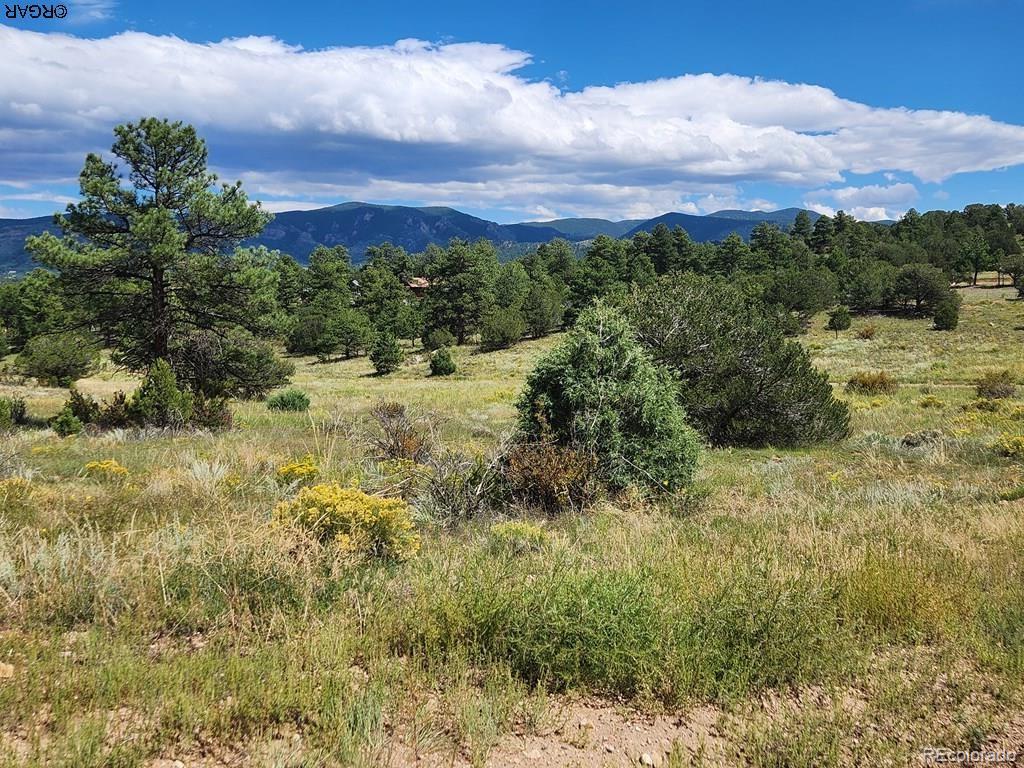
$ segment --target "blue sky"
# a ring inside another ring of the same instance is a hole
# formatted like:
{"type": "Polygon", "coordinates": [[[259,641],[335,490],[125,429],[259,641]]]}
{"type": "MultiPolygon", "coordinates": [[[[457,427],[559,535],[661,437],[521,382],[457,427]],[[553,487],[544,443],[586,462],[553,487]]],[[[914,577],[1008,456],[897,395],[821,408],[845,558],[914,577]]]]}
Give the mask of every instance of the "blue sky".
{"type": "Polygon", "coordinates": [[[502,221],[582,215],[635,218],[675,210],[706,213],[723,207],[809,206],[825,212],[841,208],[867,219],[899,216],[904,210],[961,207],[966,203],[1024,201],[1024,105],[1019,84],[1019,31],[1024,25],[1024,4],[1018,0],[915,0],[850,4],[734,2],[668,3],[390,3],[373,6],[320,3],[93,2],[72,2],[65,20],[8,20],[0,30],[5,72],[0,90],[0,216],[42,215],[62,207],[76,193],[75,178],[86,152],[107,150],[113,124],[149,113],[192,122],[209,141],[211,165],[227,179],[238,179],[273,211],[353,200],[415,204],[445,204],[502,221]]]}

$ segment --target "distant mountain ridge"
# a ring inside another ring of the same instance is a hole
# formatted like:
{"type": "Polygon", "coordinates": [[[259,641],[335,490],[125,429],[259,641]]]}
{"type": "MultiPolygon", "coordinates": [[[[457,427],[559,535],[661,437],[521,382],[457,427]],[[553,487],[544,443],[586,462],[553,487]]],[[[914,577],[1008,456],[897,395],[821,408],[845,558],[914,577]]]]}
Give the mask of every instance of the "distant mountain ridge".
{"type": "Polygon", "coordinates": [[[423,251],[428,245],[445,243],[454,238],[469,239],[487,238],[497,242],[544,242],[563,235],[556,229],[518,224],[502,225],[446,207],[409,207],[350,202],[324,208],[305,211],[290,211],[277,214],[261,235],[248,242],[288,253],[304,261],[317,244],[346,246],[357,261],[369,246],[387,241],[413,252],[423,251]]]}
{"type": "Polygon", "coordinates": [[[816,221],[820,217],[819,213],[809,210],[796,207],[792,207],[768,212],[759,210],[751,211],[728,209],[718,211],[707,214],[708,217],[755,221],[768,221],[783,227],[790,226],[801,211],[806,210],[812,221],[816,221]]]}
{"type": "Polygon", "coordinates": [[[613,221],[597,218],[567,218],[537,222],[524,222],[521,226],[540,229],[545,227],[558,230],[565,239],[576,240],[588,240],[602,234],[614,238],[620,238],[637,226],[643,223],[644,219],[613,221]]]}
{"type": "MultiPolygon", "coordinates": [[[[530,247],[560,237],[582,244],[600,235],[629,238],[641,231],[650,231],[661,221],[671,227],[682,226],[695,241],[721,240],[734,231],[747,239],[758,222],[769,221],[783,228],[790,226],[801,208],[790,208],[773,212],[725,210],[706,216],[670,212],[648,220],[633,219],[617,221],[595,218],[570,218],[547,221],[500,224],[447,207],[416,207],[349,202],[318,209],[278,213],[260,236],[247,241],[246,245],[259,245],[289,253],[304,263],[316,245],[344,245],[358,263],[369,246],[389,241],[412,252],[422,251],[430,244],[443,245],[453,238],[472,240],[486,238],[495,241],[504,255],[522,253],[530,247]]],[[[23,246],[26,237],[46,231],[59,233],[50,216],[27,219],[0,219],[0,276],[9,271],[23,273],[34,266],[23,246]]]]}
{"type": "MultiPolygon", "coordinates": [[[[795,208],[789,208],[773,212],[726,210],[706,215],[699,215],[671,212],[645,221],[625,233],[625,237],[631,237],[641,231],[652,231],[658,224],[663,223],[673,229],[677,226],[683,227],[695,242],[721,241],[734,232],[747,240],[758,224],[766,221],[776,225],[785,230],[793,224],[797,215],[803,209],[795,208]]],[[[807,210],[813,222],[820,215],[807,210]]]]}
{"type": "Polygon", "coordinates": [[[21,273],[27,271],[35,266],[29,255],[24,249],[24,241],[28,236],[41,234],[45,231],[60,235],[60,230],[53,222],[53,216],[45,216],[26,219],[0,219],[0,279],[9,271],[21,273]]]}

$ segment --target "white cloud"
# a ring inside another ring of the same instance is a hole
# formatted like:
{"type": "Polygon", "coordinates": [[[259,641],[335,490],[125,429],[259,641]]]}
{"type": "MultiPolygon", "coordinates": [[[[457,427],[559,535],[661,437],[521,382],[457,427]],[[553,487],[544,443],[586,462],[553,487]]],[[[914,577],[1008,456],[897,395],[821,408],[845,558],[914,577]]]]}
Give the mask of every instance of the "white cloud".
{"type": "Polygon", "coordinates": [[[837,212],[836,208],[829,206],[817,201],[809,200],[805,200],[802,205],[805,208],[825,216],[834,217],[837,212]]]}
{"type": "Polygon", "coordinates": [[[919,196],[916,186],[909,183],[896,183],[888,185],[849,186],[840,188],[818,190],[810,192],[815,201],[804,206],[826,215],[833,216],[838,208],[861,220],[872,221],[892,219],[899,219],[919,196]],[[820,198],[829,198],[836,203],[835,207],[820,203],[820,198]]]}
{"type": "Polygon", "coordinates": [[[23,208],[13,207],[9,207],[4,205],[0,205],[0,219],[15,219],[30,218],[34,215],[28,210],[23,208]]]}
{"type": "Polygon", "coordinates": [[[733,194],[719,195],[711,193],[698,200],[691,210],[682,211],[689,213],[700,213],[709,214],[717,211],[734,209],[770,211],[778,208],[777,204],[771,201],[759,198],[745,199],[733,194]]]}
{"type": "MultiPolygon", "coordinates": [[[[982,171],[1024,163],[1024,127],[957,112],[878,108],[847,100],[822,87],[725,75],[702,74],[570,91],[518,74],[531,56],[499,45],[476,43],[440,44],[407,39],[388,46],[306,50],[263,36],[202,43],[132,32],[95,40],[0,27],[6,67],[0,86],[0,162],[5,178],[17,184],[76,173],[84,153],[109,147],[112,125],[150,113],[194,123],[210,142],[212,160],[275,199],[311,199],[308,187],[355,193],[332,198],[406,199],[472,205],[476,199],[491,206],[574,214],[642,216],[688,206],[706,209],[698,197],[743,198],[742,184],[770,183],[812,188],[841,182],[844,173],[908,173],[931,183],[965,171],[982,171]],[[391,187],[395,195],[370,194],[391,187]]],[[[905,200],[869,199],[864,187],[844,201],[835,196],[853,187],[826,192],[836,203],[868,209],[905,204],[905,200]]],[[[882,195],[914,186],[898,183],[876,189],[882,195]]],[[[110,13],[111,3],[92,2],[95,13],[110,13]]]]}
{"type": "Polygon", "coordinates": [[[908,183],[897,183],[889,185],[870,185],[858,187],[854,186],[816,191],[810,194],[830,197],[841,205],[868,207],[889,204],[906,204],[914,201],[920,196],[915,185],[908,183]]]}
{"type": "MultiPolygon", "coordinates": [[[[486,209],[507,209],[506,221],[569,216],[597,216],[613,218],[649,218],[671,210],[697,214],[701,212],[696,202],[683,198],[674,188],[587,183],[582,180],[491,179],[471,182],[449,181],[430,183],[381,179],[356,179],[350,182],[337,182],[326,180],[293,180],[288,173],[257,173],[244,174],[250,196],[261,201],[284,200],[286,205],[295,200],[305,200],[311,208],[343,200],[382,201],[486,209]]],[[[698,190],[713,189],[729,197],[706,196],[704,202],[711,210],[744,205],[732,193],[733,189],[724,186],[699,185],[698,190]]],[[[224,173],[229,179],[239,174],[224,173]]]]}
{"type": "Polygon", "coordinates": [[[312,210],[324,207],[325,203],[321,201],[295,200],[261,200],[262,208],[268,212],[275,213],[286,211],[307,210],[312,210]]]}
{"type": "Polygon", "coordinates": [[[853,208],[848,212],[858,220],[867,221],[898,220],[906,211],[895,211],[877,206],[866,207],[860,206],[853,208]]]}

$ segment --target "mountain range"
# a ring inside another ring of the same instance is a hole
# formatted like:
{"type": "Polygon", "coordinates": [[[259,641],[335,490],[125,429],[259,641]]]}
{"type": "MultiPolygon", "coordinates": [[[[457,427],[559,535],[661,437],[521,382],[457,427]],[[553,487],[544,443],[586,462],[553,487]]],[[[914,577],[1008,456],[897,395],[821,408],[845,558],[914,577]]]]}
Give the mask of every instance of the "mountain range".
{"type": "MultiPolygon", "coordinates": [[[[349,202],[318,209],[278,213],[260,236],[246,243],[287,252],[304,263],[317,244],[346,246],[357,263],[362,258],[368,246],[387,241],[413,252],[423,251],[429,244],[443,244],[454,238],[473,240],[483,237],[495,241],[504,254],[521,253],[530,246],[561,237],[577,243],[588,241],[602,234],[612,237],[631,237],[638,232],[651,230],[659,223],[683,227],[695,241],[718,241],[735,232],[746,239],[758,222],[769,221],[783,228],[790,226],[801,208],[789,208],[774,212],[725,210],[703,216],[672,212],[647,220],[637,219],[616,221],[594,218],[571,218],[512,224],[500,224],[446,207],[412,207],[349,202]]],[[[23,242],[28,235],[59,231],[49,216],[27,219],[0,219],[0,275],[9,271],[20,273],[32,268],[31,257],[24,251],[23,242]]],[[[808,211],[813,219],[818,215],[808,211]]]]}

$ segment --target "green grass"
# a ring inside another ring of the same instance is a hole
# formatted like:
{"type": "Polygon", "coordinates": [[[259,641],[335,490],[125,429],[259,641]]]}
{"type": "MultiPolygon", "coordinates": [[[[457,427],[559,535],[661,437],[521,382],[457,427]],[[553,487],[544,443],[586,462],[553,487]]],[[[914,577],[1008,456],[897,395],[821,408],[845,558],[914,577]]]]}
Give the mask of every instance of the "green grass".
{"type": "MultiPolygon", "coordinates": [[[[325,480],[390,488],[389,470],[368,459],[368,410],[379,399],[396,400],[431,419],[443,444],[470,452],[491,450],[513,424],[515,399],[533,362],[556,338],[483,355],[468,347],[453,350],[459,373],[444,379],[428,376],[427,355],[410,348],[405,366],[394,376],[376,378],[365,358],[324,365],[299,359],[295,383],[312,401],[309,413],[273,412],[260,402],[237,405],[235,430],[217,435],[83,435],[63,440],[42,429],[17,432],[3,448],[22,479],[0,486],[0,657],[14,675],[0,680],[0,765],[145,765],[158,758],[245,760],[255,765],[402,765],[422,753],[439,764],[483,764],[522,733],[560,739],[553,721],[581,695],[652,713],[710,706],[722,714],[721,734],[705,764],[793,765],[906,764],[924,747],[1001,742],[1008,722],[1024,712],[1023,465],[995,453],[996,440],[1024,433],[1024,401],[1010,398],[993,411],[975,408],[972,382],[988,370],[1008,368],[1021,380],[1024,305],[998,290],[968,290],[957,331],[931,332],[926,321],[881,317],[874,341],[834,333],[818,317],[804,341],[853,409],[853,435],[844,444],[797,451],[723,449],[705,452],[692,499],[646,504],[629,497],[609,500],[590,513],[551,519],[520,510],[543,530],[519,541],[498,541],[488,518],[441,530],[421,520],[422,550],[406,563],[358,565],[269,522],[273,506],[294,492],[274,480],[277,466],[311,454],[325,480]],[[849,395],[840,389],[853,372],[885,370],[902,385],[893,395],[849,395]],[[86,476],[85,463],[114,458],[130,471],[124,479],[86,476]]],[[[0,394],[21,393],[35,417],[56,414],[64,392],[3,384],[0,394]]],[[[133,382],[109,370],[80,385],[100,397],[133,382]]],[[[668,764],[688,764],[677,749],[668,764]]]]}

